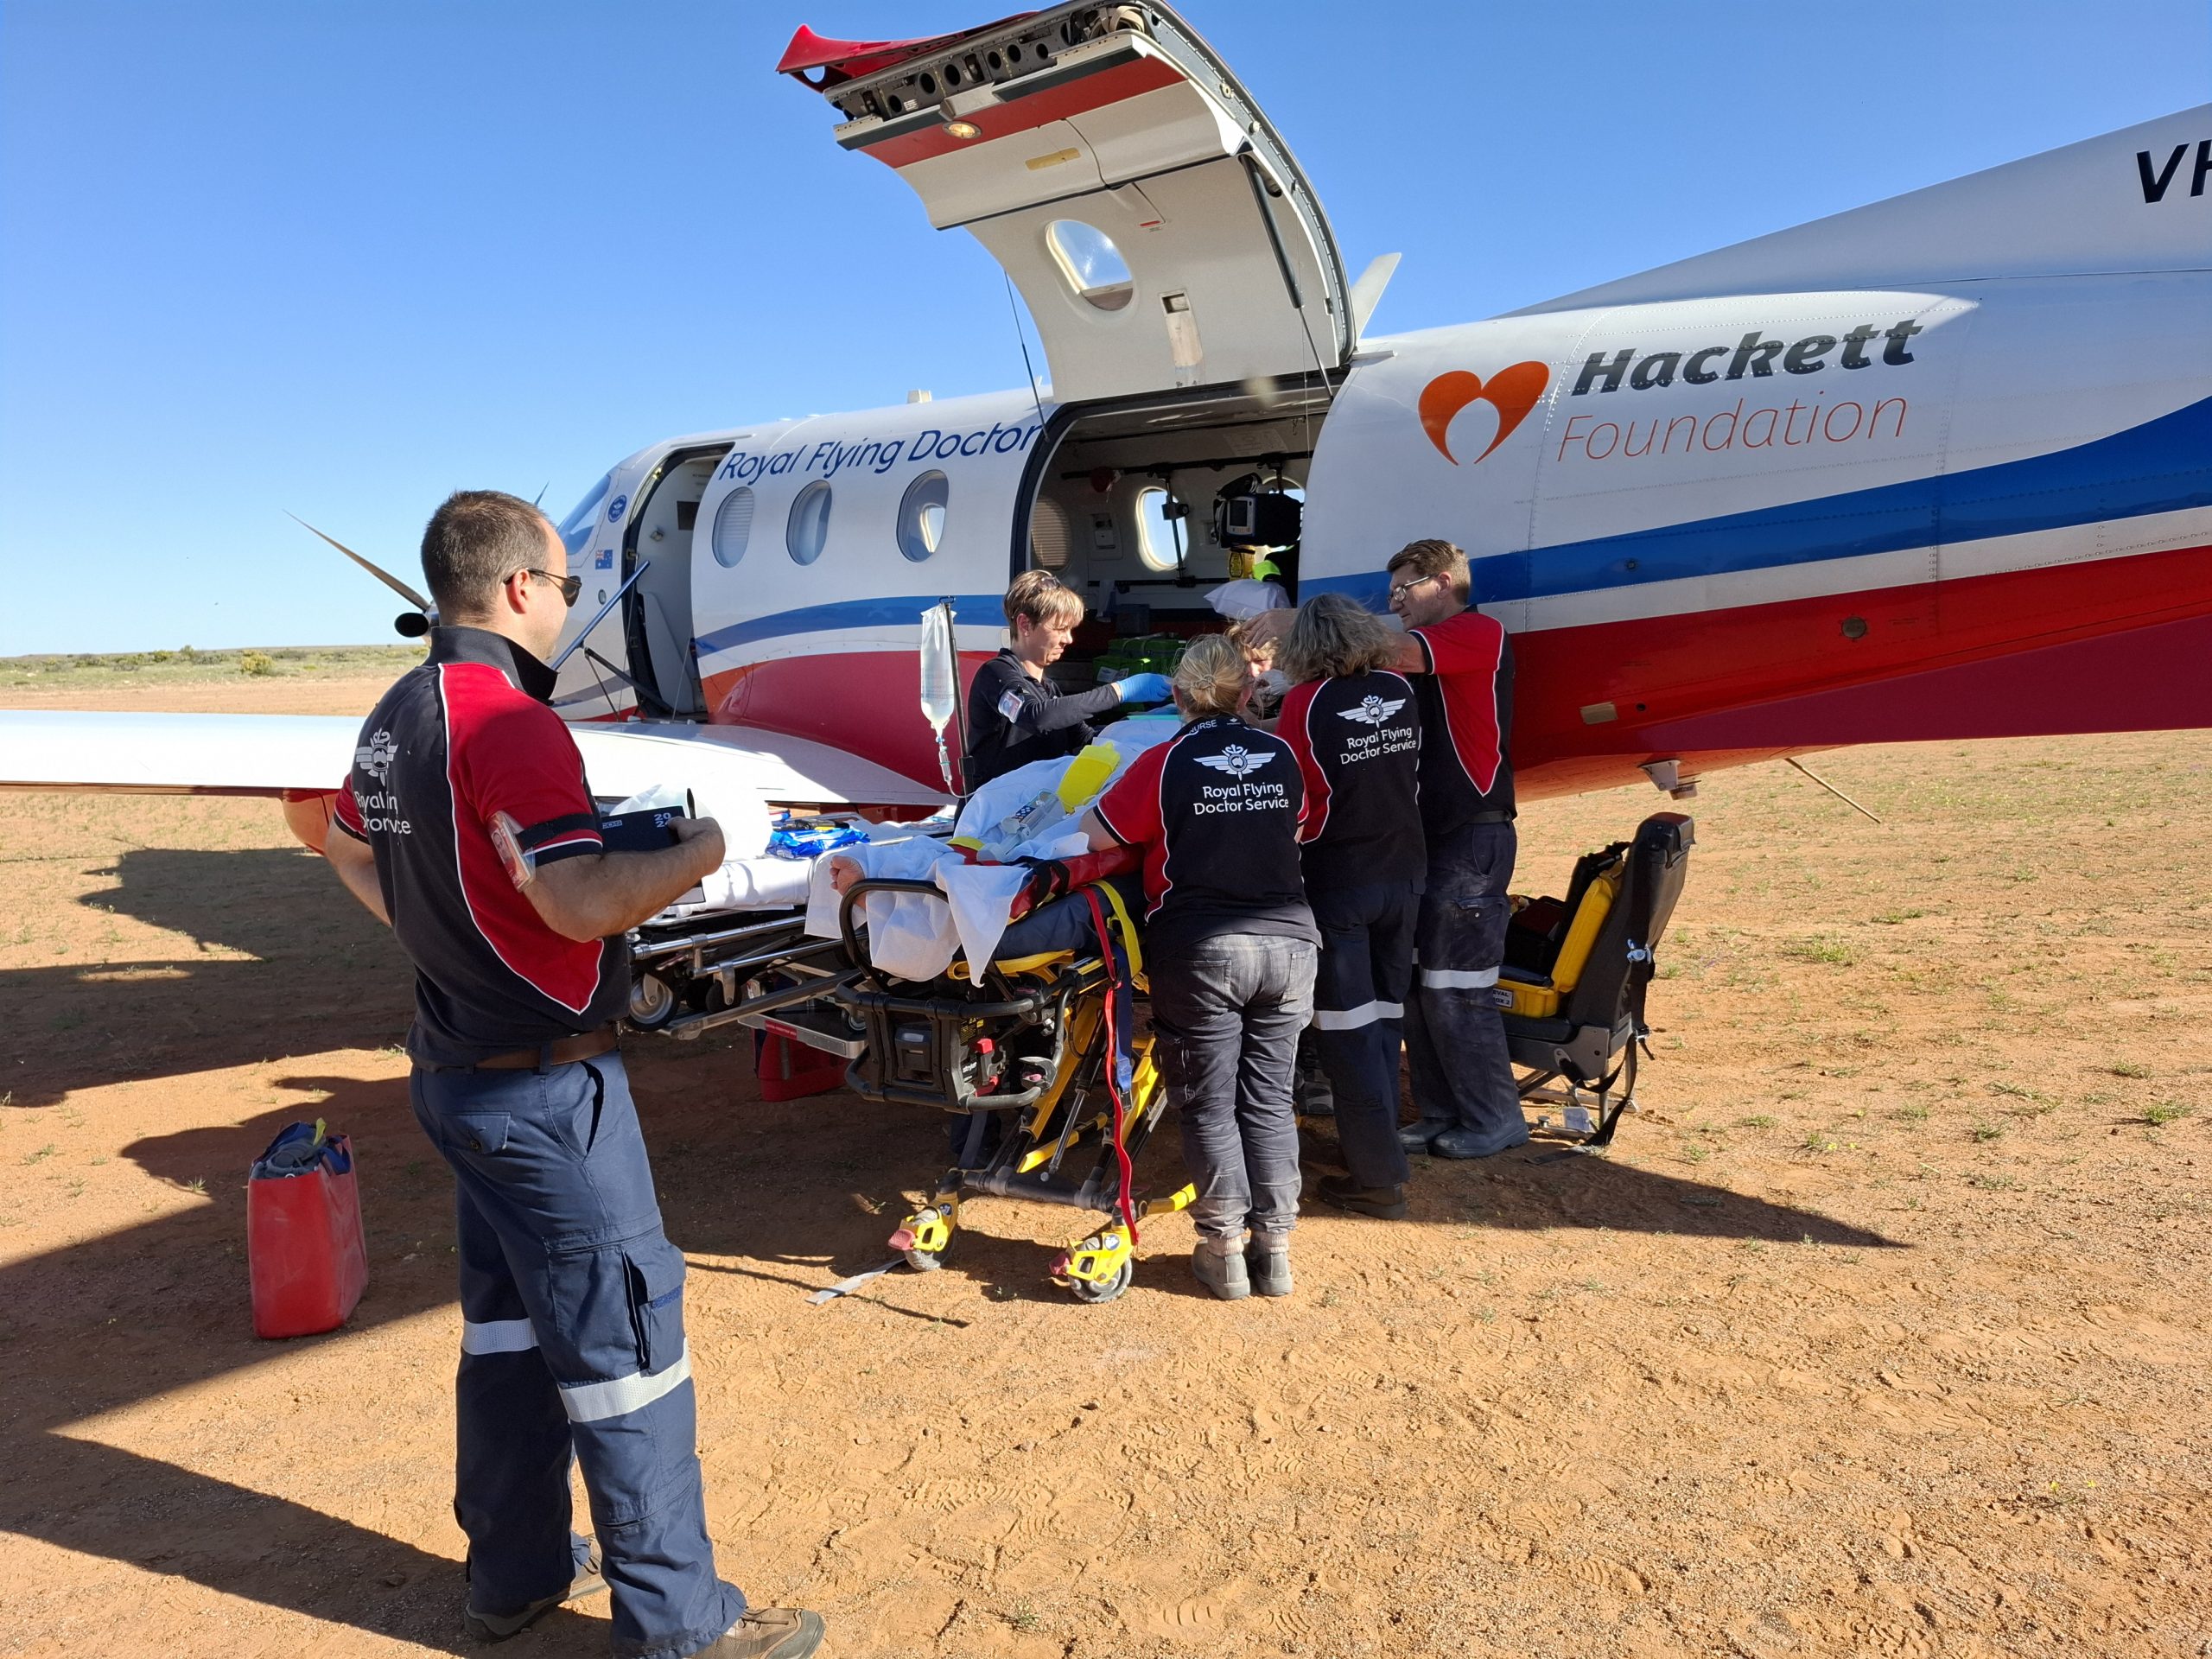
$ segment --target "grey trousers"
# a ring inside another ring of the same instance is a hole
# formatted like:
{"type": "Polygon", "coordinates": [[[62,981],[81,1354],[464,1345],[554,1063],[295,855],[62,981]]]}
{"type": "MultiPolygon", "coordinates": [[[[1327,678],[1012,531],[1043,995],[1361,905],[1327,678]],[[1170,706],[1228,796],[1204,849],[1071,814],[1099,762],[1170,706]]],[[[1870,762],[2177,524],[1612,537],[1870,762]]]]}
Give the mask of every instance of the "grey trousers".
{"type": "Polygon", "coordinates": [[[1154,961],[1150,972],[1154,1021],[1168,1098],[1179,1116],[1185,1164],[1198,1190],[1192,1216],[1201,1236],[1230,1239],[1245,1230],[1287,1232],[1295,1222],[1300,1184],[1293,1083],[1298,1036],[1311,1015],[1318,950],[1311,941],[1279,935],[1220,935],[1154,961]]]}

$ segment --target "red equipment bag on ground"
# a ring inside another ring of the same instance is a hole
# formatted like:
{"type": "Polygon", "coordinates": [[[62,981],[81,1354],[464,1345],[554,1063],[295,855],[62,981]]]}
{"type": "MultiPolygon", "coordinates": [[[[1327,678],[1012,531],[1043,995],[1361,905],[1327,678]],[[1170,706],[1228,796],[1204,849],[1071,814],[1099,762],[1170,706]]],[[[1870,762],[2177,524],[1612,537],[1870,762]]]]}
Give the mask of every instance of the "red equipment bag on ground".
{"type": "Polygon", "coordinates": [[[314,1125],[296,1122],[280,1133],[253,1166],[249,1181],[248,1249],[255,1331],[263,1338],[277,1338],[327,1332],[340,1325],[355,1306],[366,1284],[365,1236],[348,1137],[327,1135],[320,1119],[314,1125]]]}
{"type": "Polygon", "coordinates": [[[756,1073],[763,1102],[782,1102],[828,1092],[845,1086],[848,1062],[840,1056],[822,1052],[776,1033],[756,1033],[756,1073]]]}

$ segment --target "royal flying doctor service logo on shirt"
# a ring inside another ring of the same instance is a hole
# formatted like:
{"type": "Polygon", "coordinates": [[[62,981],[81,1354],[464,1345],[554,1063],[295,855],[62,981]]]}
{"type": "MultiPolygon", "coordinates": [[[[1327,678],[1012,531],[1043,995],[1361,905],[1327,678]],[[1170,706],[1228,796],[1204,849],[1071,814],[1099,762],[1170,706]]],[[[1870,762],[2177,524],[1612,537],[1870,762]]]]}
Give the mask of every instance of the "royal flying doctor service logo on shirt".
{"type": "Polygon", "coordinates": [[[1240,779],[1271,763],[1275,757],[1273,753],[1255,755],[1242,746],[1232,744],[1224,748],[1219,754],[1197,757],[1200,764],[1240,779]]]}
{"type": "Polygon", "coordinates": [[[357,768],[373,776],[379,785],[386,784],[388,769],[397,753],[397,745],[390,730],[380,729],[372,734],[368,743],[356,747],[354,760],[357,768]]]}
{"type": "Polygon", "coordinates": [[[1339,711],[1340,717],[1357,722],[1377,727],[1405,706],[1406,699],[1386,700],[1377,695],[1369,694],[1356,706],[1339,711]]]}

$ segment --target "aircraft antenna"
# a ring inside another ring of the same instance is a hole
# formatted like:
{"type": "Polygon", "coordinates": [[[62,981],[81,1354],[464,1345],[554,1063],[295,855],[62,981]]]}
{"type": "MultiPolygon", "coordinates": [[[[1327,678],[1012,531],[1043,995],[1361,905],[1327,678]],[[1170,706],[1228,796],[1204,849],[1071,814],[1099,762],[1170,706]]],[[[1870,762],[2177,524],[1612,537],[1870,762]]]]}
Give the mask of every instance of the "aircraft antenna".
{"type": "Polygon", "coordinates": [[[1002,269],[1002,278],[1005,282],[1010,315],[1014,321],[1027,379],[1039,422],[1040,433],[1046,419],[1038,391],[1036,381],[1009,276],[1002,269]]]}
{"type": "Polygon", "coordinates": [[[595,682],[609,706],[611,715],[619,718],[621,712],[598,670],[599,657],[595,652],[587,649],[585,655],[588,664],[592,667],[595,682]]]}
{"type": "Polygon", "coordinates": [[[1834,785],[1815,773],[1793,756],[1784,756],[1786,763],[1818,785],[1878,824],[1885,823],[1882,818],[1834,785]]]}

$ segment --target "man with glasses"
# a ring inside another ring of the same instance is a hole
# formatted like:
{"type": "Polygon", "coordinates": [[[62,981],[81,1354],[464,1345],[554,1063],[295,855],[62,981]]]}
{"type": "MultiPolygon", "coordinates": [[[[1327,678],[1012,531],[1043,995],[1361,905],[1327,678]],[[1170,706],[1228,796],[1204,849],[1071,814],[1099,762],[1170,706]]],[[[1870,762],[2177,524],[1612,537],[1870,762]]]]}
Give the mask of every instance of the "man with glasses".
{"type": "Polygon", "coordinates": [[[1498,621],[1469,607],[1470,575],[1465,552],[1447,540],[1423,539],[1408,543],[1389,562],[1389,606],[1408,628],[1395,669],[1414,677],[1423,735],[1419,771],[1419,801],[1428,865],[1416,930],[1417,969],[1404,1027],[1418,1123],[1400,1132],[1405,1147],[1449,1158],[1482,1158],[1527,1142],[1528,1135],[1495,994],[1510,913],[1507,893],[1517,850],[1510,747],[1514,671],[1510,639],[1498,621]]]}
{"type": "Polygon", "coordinates": [[[547,704],[555,677],[545,664],[581,587],[554,527],[530,504],[499,492],[462,492],[447,499],[425,530],[421,561],[440,615],[427,660],[391,688],[365,724],[325,850],[349,891],[393,930],[416,969],[410,1094],[416,1118],[455,1173],[462,1332],[457,1388],[456,1517],[467,1538],[467,1620],[483,1637],[504,1640],[571,1598],[611,1589],[615,1650],[645,1659],[804,1659],[820,1643],[823,1622],[813,1612],[748,1609],[740,1591],[719,1578],[706,1530],[690,1363],[683,1317],[683,1256],[666,1237],[614,1031],[631,981],[626,934],[721,863],[723,838],[712,820],[677,820],[676,843],[648,852],[607,852],[574,739],[547,704]],[[598,1540],[597,1554],[570,1529],[570,1461],[581,1465],[598,1540]]]}

